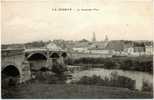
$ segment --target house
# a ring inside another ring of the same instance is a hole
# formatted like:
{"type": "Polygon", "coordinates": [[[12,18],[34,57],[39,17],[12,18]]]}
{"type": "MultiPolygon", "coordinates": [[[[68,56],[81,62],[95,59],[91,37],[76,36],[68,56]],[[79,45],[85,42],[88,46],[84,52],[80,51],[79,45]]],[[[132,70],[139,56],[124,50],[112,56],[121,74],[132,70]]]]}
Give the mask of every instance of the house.
{"type": "Polygon", "coordinates": [[[123,55],[124,45],[124,41],[118,40],[112,40],[111,42],[110,40],[105,49],[108,50],[109,50],[109,51],[112,55],[119,56],[123,56],[124,54],[123,55]]]}
{"type": "Polygon", "coordinates": [[[148,55],[153,55],[154,53],[154,49],[153,42],[146,42],[145,45],[145,54],[148,55]]]}
{"type": "Polygon", "coordinates": [[[61,47],[56,45],[55,43],[51,42],[47,44],[46,47],[49,51],[63,51],[63,49],[61,47]]]}
{"type": "Polygon", "coordinates": [[[133,53],[131,53],[135,56],[138,56],[145,55],[145,47],[144,43],[139,43],[135,42],[133,46],[133,53]]]}
{"type": "Polygon", "coordinates": [[[152,45],[150,46],[145,46],[145,54],[148,55],[153,55],[154,53],[154,49],[152,45]]]}
{"type": "Polygon", "coordinates": [[[106,47],[108,43],[109,42],[103,41],[99,41],[101,42],[96,42],[92,43],[88,49],[89,51],[89,53],[98,54],[109,54],[110,53],[109,50],[106,49],[106,47]]]}
{"type": "Polygon", "coordinates": [[[138,56],[145,55],[145,50],[146,52],[145,46],[143,42],[129,42],[131,43],[126,43],[124,46],[124,51],[127,56],[138,56]]]}
{"type": "Polygon", "coordinates": [[[126,41],[124,45],[124,47],[123,51],[126,56],[128,56],[132,54],[134,52],[133,43],[132,41],[126,41]]]}

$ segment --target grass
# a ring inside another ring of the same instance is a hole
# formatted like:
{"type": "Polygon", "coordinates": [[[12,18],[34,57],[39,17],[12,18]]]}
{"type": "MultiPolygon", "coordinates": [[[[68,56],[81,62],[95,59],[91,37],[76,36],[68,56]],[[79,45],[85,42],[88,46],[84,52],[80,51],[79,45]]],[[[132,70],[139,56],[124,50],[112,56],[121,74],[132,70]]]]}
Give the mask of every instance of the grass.
{"type": "Polygon", "coordinates": [[[34,99],[41,99],[46,98],[44,99],[59,98],[67,99],[76,98],[87,98],[85,99],[92,98],[90,99],[95,98],[153,98],[152,93],[146,92],[132,91],[125,88],[106,87],[102,86],[86,85],[66,84],[49,84],[37,82],[30,82],[32,83],[23,84],[18,86],[17,88],[13,89],[13,88],[9,90],[10,94],[8,95],[4,95],[4,90],[2,90],[3,98],[20,98],[27,99],[25,98],[34,99]]]}

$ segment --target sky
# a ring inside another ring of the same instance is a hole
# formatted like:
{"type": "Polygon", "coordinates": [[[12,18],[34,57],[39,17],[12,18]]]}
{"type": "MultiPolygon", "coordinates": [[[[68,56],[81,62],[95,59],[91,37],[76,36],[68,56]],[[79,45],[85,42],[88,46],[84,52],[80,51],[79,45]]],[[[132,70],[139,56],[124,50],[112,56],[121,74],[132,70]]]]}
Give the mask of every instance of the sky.
{"type": "Polygon", "coordinates": [[[45,41],[57,39],[72,40],[79,40],[83,39],[91,40],[94,32],[98,41],[104,40],[106,34],[110,40],[153,40],[153,18],[152,14],[153,10],[152,4],[152,0],[1,0],[1,14],[2,12],[1,21],[1,44],[18,43],[23,43],[41,40],[45,41]],[[52,9],[58,9],[60,8],[71,8],[73,11],[55,11],[52,9]],[[81,11],[81,9],[94,9],[90,11],[81,11]]]}

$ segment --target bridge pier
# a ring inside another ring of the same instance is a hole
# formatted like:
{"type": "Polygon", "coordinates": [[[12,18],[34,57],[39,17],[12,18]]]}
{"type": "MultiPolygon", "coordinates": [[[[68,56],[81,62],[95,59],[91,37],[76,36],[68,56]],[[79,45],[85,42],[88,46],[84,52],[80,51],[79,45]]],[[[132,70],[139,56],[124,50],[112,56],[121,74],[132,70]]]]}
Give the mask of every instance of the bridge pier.
{"type": "Polygon", "coordinates": [[[31,79],[31,76],[30,65],[28,61],[24,61],[22,64],[22,72],[20,76],[20,83],[22,83],[26,81],[31,79]]]}

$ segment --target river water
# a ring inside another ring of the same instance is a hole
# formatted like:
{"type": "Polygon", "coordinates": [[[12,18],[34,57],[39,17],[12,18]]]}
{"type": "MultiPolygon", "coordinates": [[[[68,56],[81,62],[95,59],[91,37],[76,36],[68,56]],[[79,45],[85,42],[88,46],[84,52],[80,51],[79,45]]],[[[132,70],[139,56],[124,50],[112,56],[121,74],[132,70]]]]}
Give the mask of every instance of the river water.
{"type": "Polygon", "coordinates": [[[115,69],[111,69],[97,68],[92,68],[92,69],[81,71],[74,72],[72,75],[73,76],[73,80],[78,80],[82,77],[84,76],[88,76],[90,77],[94,75],[100,76],[102,78],[106,78],[104,77],[111,78],[112,74],[111,76],[111,73],[116,73],[118,75],[127,77],[133,80],[135,80],[135,89],[140,90],[142,89],[143,83],[144,82],[148,83],[147,84],[152,86],[153,82],[153,75],[148,73],[135,71],[127,71],[115,69]]]}

